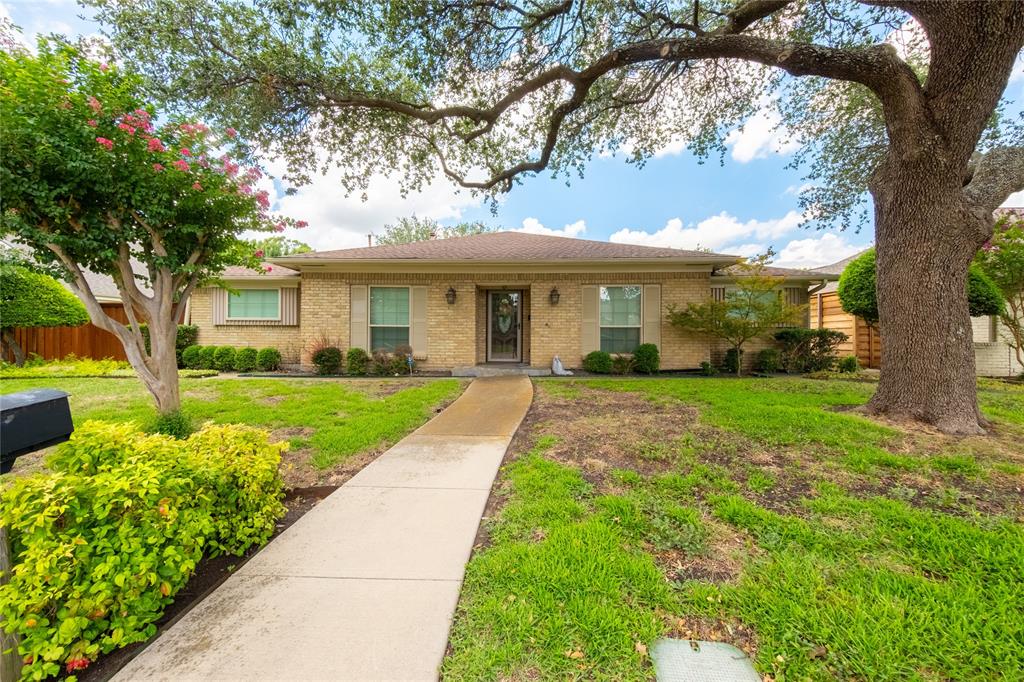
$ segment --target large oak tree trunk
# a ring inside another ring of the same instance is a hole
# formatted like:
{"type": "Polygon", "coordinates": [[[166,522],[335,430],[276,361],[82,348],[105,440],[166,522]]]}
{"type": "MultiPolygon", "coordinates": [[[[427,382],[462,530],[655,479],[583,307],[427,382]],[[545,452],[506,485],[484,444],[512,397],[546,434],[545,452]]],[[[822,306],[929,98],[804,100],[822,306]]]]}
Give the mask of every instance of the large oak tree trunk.
{"type": "Polygon", "coordinates": [[[977,404],[973,334],[966,293],[967,268],[984,239],[978,217],[967,209],[960,187],[948,179],[957,177],[929,152],[914,162],[890,158],[873,180],[872,192],[875,200],[877,292],[882,353],[881,377],[877,391],[869,403],[869,410],[892,418],[921,420],[947,433],[974,434],[982,432],[982,420],[977,404]]]}

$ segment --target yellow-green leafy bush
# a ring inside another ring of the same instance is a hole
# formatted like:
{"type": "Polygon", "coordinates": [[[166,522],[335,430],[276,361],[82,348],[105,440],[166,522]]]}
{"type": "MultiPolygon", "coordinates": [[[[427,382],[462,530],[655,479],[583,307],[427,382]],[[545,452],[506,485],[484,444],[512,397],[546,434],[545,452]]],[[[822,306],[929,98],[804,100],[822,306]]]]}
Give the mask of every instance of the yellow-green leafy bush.
{"type": "Polygon", "coordinates": [[[20,652],[24,658],[23,679],[38,679],[58,674],[62,665],[70,672],[85,667],[100,654],[153,636],[156,622],[203,557],[223,553],[239,554],[268,540],[284,510],[278,466],[287,443],[269,443],[266,432],[243,426],[206,426],[185,440],[141,433],[136,425],[89,421],[47,460],[51,471],[15,480],[0,494],[0,520],[11,535],[13,566],[10,582],[0,588],[0,622],[21,637],[20,652]]]}

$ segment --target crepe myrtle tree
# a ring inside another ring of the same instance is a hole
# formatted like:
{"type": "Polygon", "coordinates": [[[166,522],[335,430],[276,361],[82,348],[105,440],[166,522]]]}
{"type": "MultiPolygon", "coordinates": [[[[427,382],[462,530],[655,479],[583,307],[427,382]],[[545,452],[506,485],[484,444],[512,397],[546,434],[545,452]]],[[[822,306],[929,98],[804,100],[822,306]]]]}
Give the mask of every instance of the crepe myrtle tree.
{"type": "Polygon", "coordinates": [[[283,229],[290,221],[270,218],[268,194],[253,188],[261,173],[253,167],[243,171],[225,150],[235,133],[232,129],[215,136],[204,124],[172,121],[158,125],[155,112],[144,100],[139,76],[88,58],[82,49],[65,43],[42,40],[35,55],[21,48],[0,52],[0,114],[4,129],[0,142],[0,201],[3,232],[33,250],[36,260],[56,266],[85,307],[93,324],[117,336],[133,368],[154,398],[161,414],[176,411],[180,404],[175,349],[176,327],[190,295],[198,285],[213,280],[227,265],[259,265],[254,253],[237,238],[242,231],[283,229]],[[128,322],[124,324],[106,316],[85,274],[86,269],[111,276],[116,284],[128,322]],[[150,351],[139,326],[148,325],[150,351]]]}
{"type": "Polygon", "coordinates": [[[315,147],[339,167],[346,190],[365,189],[371,176],[398,169],[406,190],[416,190],[440,171],[459,185],[493,195],[508,190],[527,174],[580,172],[594,154],[618,150],[640,163],[670,142],[685,140],[697,155],[723,154],[725,135],[765,105],[780,112],[783,131],[802,145],[794,160],[808,169],[810,188],[801,196],[806,216],[823,224],[859,226],[872,206],[878,250],[879,313],[884,335],[884,373],[869,406],[874,412],[929,422],[948,432],[981,432],[964,281],[975,251],[992,235],[992,211],[1024,184],[1022,128],[1003,116],[1002,96],[1024,39],[1024,3],[1005,0],[978,2],[895,0],[454,0],[249,2],[241,0],[84,0],[94,7],[120,53],[162,85],[167,98],[253,132],[258,142],[288,159],[293,177],[301,179],[322,168],[323,158],[308,153],[315,147]]]}
{"type": "Polygon", "coordinates": [[[1019,212],[1009,212],[997,221],[992,238],[982,248],[976,256],[976,263],[991,279],[1000,290],[1005,300],[1005,306],[999,315],[1003,327],[1001,335],[1014,351],[1018,364],[1024,367],[1024,216],[1019,212]]]}

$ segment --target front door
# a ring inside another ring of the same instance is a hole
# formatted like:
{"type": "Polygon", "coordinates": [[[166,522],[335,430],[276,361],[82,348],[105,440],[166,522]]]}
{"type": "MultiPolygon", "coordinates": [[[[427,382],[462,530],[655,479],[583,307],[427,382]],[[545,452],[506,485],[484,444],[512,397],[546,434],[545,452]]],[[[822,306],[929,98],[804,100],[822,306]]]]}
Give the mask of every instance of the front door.
{"type": "Polygon", "coordinates": [[[521,361],[522,291],[488,291],[488,324],[487,361],[516,362],[521,361]]]}

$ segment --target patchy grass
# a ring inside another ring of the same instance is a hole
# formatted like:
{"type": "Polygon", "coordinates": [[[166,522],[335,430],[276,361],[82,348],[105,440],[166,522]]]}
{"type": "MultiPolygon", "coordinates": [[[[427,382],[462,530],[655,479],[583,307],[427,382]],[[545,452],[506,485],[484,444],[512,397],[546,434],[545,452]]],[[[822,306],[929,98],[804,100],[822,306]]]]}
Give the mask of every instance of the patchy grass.
{"type": "MultiPolygon", "coordinates": [[[[267,428],[292,444],[283,475],[289,484],[314,484],[332,469],[344,468],[353,458],[385,449],[431,417],[440,407],[456,397],[464,384],[456,380],[379,380],[219,379],[190,380],[184,378],[181,382],[182,412],[196,422],[241,423],[267,428]]],[[[156,415],[152,400],[138,380],[84,379],[4,379],[0,391],[6,393],[41,387],[58,388],[69,392],[73,419],[77,423],[90,419],[147,423],[156,415]]],[[[19,460],[18,467],[31,465],[19,460]]]]}
{"type": "Polygon", "coordinates": [[[470,562],[443,671],[448,679],[651,679],[646,650],[660,635],[726,640],[751,654],[760,673],[778,679],[1010,680],[1024,668],[1024,591],[1024,449],[1018,436],[1024,405],[1016,386],[993,381],[980,391],[984,411],[994,422],[994,436],[958,439],[876,422],[853,411],[869,397],[873,385],[847,381],[674,379],[636,380],[538,381],[536,398],[503,467],[477,553],[470,562]]]}

